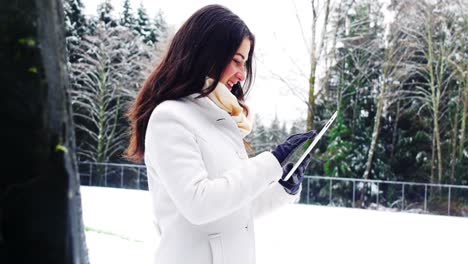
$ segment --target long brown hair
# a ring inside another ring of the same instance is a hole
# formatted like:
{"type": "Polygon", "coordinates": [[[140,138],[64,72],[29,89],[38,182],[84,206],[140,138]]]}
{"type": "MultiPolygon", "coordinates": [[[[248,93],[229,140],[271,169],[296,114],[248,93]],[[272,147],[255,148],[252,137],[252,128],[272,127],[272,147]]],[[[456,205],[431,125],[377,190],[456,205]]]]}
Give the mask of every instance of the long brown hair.
{"type": "Polygon", "coordinates": [[[244,94],[248,92],[253,81],[252,61],[255,43],[255,38],[243,21],[228,9],[219,5],[208,5],[195,12],[180,28],[175,35],[165,55],[160,63],[150,74],[145,81],[134,102],[127,114],[131,125],[131,133],[129,145],[124,156],[128,160],[135,162],[142,162],[144,156],[146,131],[150,116],[155,107],[166,100],[175,100],[196,93],[200,93],[202,98],[213,91],[218,83],[222,73],[235,54],[242,41],[246,38],[250,40],[250,49],[246,65],[246,78],[243,87],[236,83],[231,92],[236,96],[241,106],[249,113],[244,103],[244,94]],[[203,90],[206,76],[213,78],[216,82],[203,90]]]}

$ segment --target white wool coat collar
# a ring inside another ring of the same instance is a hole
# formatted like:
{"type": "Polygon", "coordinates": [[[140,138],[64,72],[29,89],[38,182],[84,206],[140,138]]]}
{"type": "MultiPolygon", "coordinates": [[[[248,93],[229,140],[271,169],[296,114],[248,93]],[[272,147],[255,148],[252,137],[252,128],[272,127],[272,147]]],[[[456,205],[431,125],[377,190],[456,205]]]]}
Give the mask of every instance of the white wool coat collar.
{"type": "Polygon", "coordinates": [[[240,140],[243,138],[238,128],[235,120],[231,117],[229,113],[219,107],[212,101],[207,97],[199,97],[201,93],[195,93],[188,96],[183,100],[188,100],[196,104],[202,112],[204,116],[217,126],[223,125],[228,127],[232,134],[238,135],[240,140]]]}

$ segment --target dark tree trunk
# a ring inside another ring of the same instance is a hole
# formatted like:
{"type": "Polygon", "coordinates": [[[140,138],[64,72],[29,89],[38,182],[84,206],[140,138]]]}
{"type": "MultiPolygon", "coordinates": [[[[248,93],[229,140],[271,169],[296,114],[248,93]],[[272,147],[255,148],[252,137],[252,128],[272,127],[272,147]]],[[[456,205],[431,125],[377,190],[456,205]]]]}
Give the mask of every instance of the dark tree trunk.
{"type": "Polygon", "coordinates": [[[70,108],[66,91],[68,87],[64,34],[64,22],[62,0],[18,0],[12,1],[2,0],[0,6],[0,53],[1,97],[0,102],[2,129],[2,172],[0,188],[0,263],[88,263],[81,212],[81,201],[75,155],[75,147],[70,108]]]}

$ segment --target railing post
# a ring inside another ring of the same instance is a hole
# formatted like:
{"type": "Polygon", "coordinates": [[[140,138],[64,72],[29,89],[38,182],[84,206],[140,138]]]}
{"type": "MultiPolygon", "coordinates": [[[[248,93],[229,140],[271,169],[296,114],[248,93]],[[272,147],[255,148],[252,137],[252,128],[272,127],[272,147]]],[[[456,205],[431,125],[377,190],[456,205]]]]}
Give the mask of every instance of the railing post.
{"type": "Polygon", "coordinates": [[[90,168],[90,172],[89,185],[92,186],[92,163],[89,163],[90,168]]]}
{"type": "Polygon", "coordinates": [[[120,185],[122,189],[123,187],[123,166],[119,166],[121,167],[120,180],[120,185]]]}
{"type": "Polygon", "coordinates": [[[332,180],[330,177],[330,181],[329,194],[329,204],[327,205],[331,205],[332,195],[332,180]]]}
{"type": "Polygon", "coordinates": [[[426,213],[427,209],[427,184],[425,184],[425,188],[424,199],[424,210],[426,213]]]}
{"type": "Polygon", "coordinates": [[[450,205],[451,195],[451,188],[449,185],[448,190],[448,216],[450,216],[450,209],[451,203],[450,205]]]}
{"type": "Polygon", "coordinates": [[[354,209],[355,205],[355,182],[353,179],[353,187],[352,202],[352,206],[354,209]]]}
{"type": "Polygon", "coordinates": [[[306,203],[309,204],[310,204],[309,195],[310,197],[310,179],[308,176],[307,181],[307,190],[306,203]]]}
{"type": "Polygon", "coordinates": [[[402,184],[402,197],[401,202],[402,200],[401,205],[401,210],[404,211],[404,200],[405,188],[405,184],[402,184]]]}
{"type": "Polygon", "coordinates": [[[379,183],[377,183],[377,208],[379,204],[379,183]]]}
{"type": "Polygon", "coordinates": [[[106,163],[105,167],[104,180],[104,186],[108,187],[107,186],[107,175],[108,167],[106,163]]]}
{"type": "Polygon", "coordinates": [[[138,166],[137,171],[138,171],[137,176],[137,187],[139,191],[141,189],[140,180],[140,169],[138,166]]]}

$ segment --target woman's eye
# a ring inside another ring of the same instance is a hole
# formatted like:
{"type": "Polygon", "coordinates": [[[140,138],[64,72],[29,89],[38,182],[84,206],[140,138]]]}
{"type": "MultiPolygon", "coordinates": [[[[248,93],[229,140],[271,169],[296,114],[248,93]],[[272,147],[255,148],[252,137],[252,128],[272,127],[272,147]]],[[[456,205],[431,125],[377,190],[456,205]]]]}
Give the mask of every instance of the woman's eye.
{"type": "Polygon", "coordinates": [[[234,59],[235,64],[238,66],[245,66],[245,62],[244,64],[242,61],[234,59]]]}

